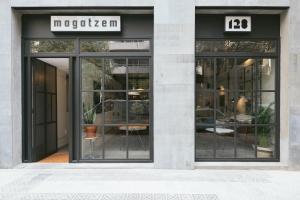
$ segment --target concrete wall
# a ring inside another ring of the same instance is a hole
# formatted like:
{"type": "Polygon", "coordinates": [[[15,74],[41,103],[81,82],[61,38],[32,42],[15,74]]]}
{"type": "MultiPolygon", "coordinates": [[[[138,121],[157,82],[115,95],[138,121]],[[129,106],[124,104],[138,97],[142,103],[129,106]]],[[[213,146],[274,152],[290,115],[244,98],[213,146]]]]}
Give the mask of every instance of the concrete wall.
{"type": "Polygon", "coordinates": [[[21,107],[21,73],[20,69],[21,63],[21,38],[20,31],[21,27],[19,15],[12,13],[9,1],[1,1],[0,4],[0,58],[1,62],[0,69],[1,70],[0,77],[0,95],[1,93],[0,103],[0,167],[8,168],[13,166],[16,164],[21,162],[22,142],[21,131],[22,125],[21,116],[22,112],[21,107]]]}
{"type": "Polygon", "coordinates": [[[68,144],[68,124],[69,112],[67,112],[67,80],[66,78],[67,74],[64,70],[57,69],[57,110],[59,114],[57,116],[57,138],[58,148],[60,148],[68,144]]]}
{"type": "MultiPolygon", "coordinates": [[[[0,0],[0,58],[1,62],[0,87],[0,139],[0,167],[11,167],[21,162],[21,79],[20,17],[16,12],[12,12],[11,7],[62,7],[73,6],[136,7],[140,6],[147,7],[154,7],[154,132],[154,164],[156,168],[167,168],[188,169],[193,168],[194,162],[194,32],[195,6],[211,6],[244,7],[248,6],[257,7],[261,6],[266,7],[270,6],[270,0],[187,0],[183,1],[177,0],[84,0],[50,0],[46,1],[34,0],[0,0]]],[[[300,78],[300,64],[300,13],[300,0],[273,0],[271,7],[290,7],[289,11],[281,13],[281,46],[282,50],[281,61],[281,143],[281,163],[293,167],[300,166],[300,78]]],[[[245,163],[254,167],[253,164],[245,163]]],[[[267,165],[272,166],[272,162],[267,165]]]]}
{"type": "Polygon", "coordinates": [[[194,65],[195,17],[194,0],[163,0],[156,0],[154,11],[154,92],[154,164],[156,168],[174,168],[178,169],[193,168],[194,158],[194,65]]]}
{"type": "Polygon", "coordinates": [[[300,105],[300,51],[300,16],[299,12],[300,8],[300,0],[291,0],[290,3],[291,7],[288,13],[287,20],[287,26],[288,30],[286,34],[287,39],[285,49],[282,50],[284,51],[288,50],[289,54],[286,58],[288,58],[287,62],[285,66],[282,67],[288,67],[288,100],[289,122],[289,165],[295,167],[297,166],[300,167],[300,105]]]}

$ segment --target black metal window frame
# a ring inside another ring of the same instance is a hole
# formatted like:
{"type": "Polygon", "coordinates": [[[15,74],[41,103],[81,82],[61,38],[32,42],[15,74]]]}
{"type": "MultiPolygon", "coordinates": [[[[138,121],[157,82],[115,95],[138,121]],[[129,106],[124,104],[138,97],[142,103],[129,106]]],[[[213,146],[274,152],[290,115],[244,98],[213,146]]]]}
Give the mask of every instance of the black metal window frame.
{"type": "Polygon", "coordinates": [[[22,38],[22,69],[23,73],[22,80],[22,98],[24,102],[22,105],[23,114],[22,129],[23,134],[22,135],[23,151],[22,156],[23,162],[32,162],[31,151],[30,147],[32,146],[31,140],[32,120],[30,108],[32,99],[31,79],[32,79],[30,67],[32,58],[67,58],[70,60],[69,79],[69,94],[70,118],[69,151],[69,162],[76,163],[152,163],[154,159],[153,142],[153,72],[153,38],[115,38],[91,36],[78,37],[74,37],[34,38],[22,38]],[[108,160],[100,159],[91,160],[87,159],[81,159],[81,146],[80,142],[81,118],[81,96],[80,65],[81,59],[86,57],[109,58],[149,58],[150,65],[149,68],[149,88],[148,92],[149,96],[149,141],[150,159],[112,159],[108,160]],[[92,40],[98,40],[109,41],[133,41],[148,40],[150,43],[149,51],[139,52],[129,51],[131,52],[80,52],[80,40],[92,40]],[[31,52],[29,42],[36,40],[74,40],[74,52],[61,52],[33,53],[31,52]]]}
{"type": "MultiPolygon", "coordinates": [[[[235,125],[234,136],[234,158],[216,158],[216,145],[214,142],[214,153],[213,158],[198,158],[196,154],[197,145],[196,116],[196,108],[194,112],[195,120],[195,133],[194,137],[195,143],[194,147],[195,155],[195,162],[280,162],[280,38],[220,38],[195,38],[195,52],[196,52],[196,41],[201,40],[205,41],[222,40],[242,40],[247,41],[274,40],[276,43],[276,52],[272,53],[268,53],[228,52],[215,52],[195,53],[195,65],[198,59],[213,59],[214,77],[214,89],[212,89],[214,94],[214,119],[216,119],[216,93],[218,92],[216,89],[216,76],[215,72],[217,66],[216,61],[217,59],[228,58],[234,59],[235,65],[237,59],[242,58],[248,58],[255,59],[255,68],[257,68],[257,59],[275,59],[276,66],[275,73],[275,90],[259,90],[255,92],[274,92],[275,96],[275,124],[267,124],[275,126],[275,156],[272,158],[257,158],[257,127],[260,124],[248,125],[244,125],[250,127],[255,127],[255,158],[237,158],[237,143],[236,139],[237,131],[236,129],[237,125],[235,125]]],[[[196,82],[196,71],[195,74],[195,97],[194,101],[196,106],[197,93],[196,82]]],[[[205,125],[214,126],[214,132],[216,132],[216,121],[212,124],[202,124],[205,125]]],[[[234,91],[235,95],[241,90],[234,91]]],[[[238,127],[243,127],[243,124],[238,127]]],[[[255,84],[257,88],[257,81],[255,84]]],[[[255,106],[257,108],[257,102],[255,106]]],[[[214,133],[215,137],[216,133],[214,133]]],[[[236,109],[235,112],[236,115],[236,109]]]]}

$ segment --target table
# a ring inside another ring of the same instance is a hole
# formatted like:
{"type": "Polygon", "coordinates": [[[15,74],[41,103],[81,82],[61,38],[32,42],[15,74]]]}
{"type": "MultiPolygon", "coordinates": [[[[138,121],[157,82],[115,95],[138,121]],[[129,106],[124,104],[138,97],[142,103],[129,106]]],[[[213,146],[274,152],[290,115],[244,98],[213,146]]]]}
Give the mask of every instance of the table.
{"type": "MultiPolygon", "coordinates": [[[[234,130],[225,128],[218,128],[217,126],[216,130],[216,134],[223,135],[230,134],[234,133],[234,130]]],[[[214,128],[206,128],[205,130],[210,132],[214,132],[214,128]]]]}
{"type": "Polygon", "coordinates": [[[140,134],[138,134],[139,131],[146,130],[147,128],[147,126],[143,125],[121,125],[123,126],[119,126],[119,130],[123,130],[124,131],[128,130],[129,132],[134,133],[135,130],[137,135],[138,135],[138,139],[140,142],[144,150],[145,149],[146,151],[146,147],[144,143],[145,142],[143,142],[140,134]]]}

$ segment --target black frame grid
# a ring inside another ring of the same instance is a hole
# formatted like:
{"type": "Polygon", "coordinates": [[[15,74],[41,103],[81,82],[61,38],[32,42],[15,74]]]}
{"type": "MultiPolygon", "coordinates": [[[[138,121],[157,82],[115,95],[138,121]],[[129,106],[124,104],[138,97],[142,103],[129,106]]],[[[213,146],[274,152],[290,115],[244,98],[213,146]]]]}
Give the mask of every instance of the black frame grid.
{"type": "MultiPolygon", "coordinates": [[[[255,116],[255,124],[240,124],[234,123],[234,148],[234,158],[220,158],[216,157],[216,141],[214,141],[213,154],[213,158],[200,158],[195,154],[195,161],[198,162],[218,162],[222,161],[227,162],[232,162],[236,161],[241,162],[251,162],[255,161],[264,162],[276,162],[280,161],[280,40],[277,38],[257,38],[255,39],[251,38],[247,39],[243,38],[196,38],[195,42],[199,40],[206,41],[214,41],[218,40],[222,41],[229,40],[244,40],[251,41],[272,40],[276,42],[276,52],[272,53],[243,52],[211,52],[197,53],[196,48],[195,61],[195,66],[197,65],[197,61],[201,59],[211,59],[213,62],[213,84],[213,89],[209,89],[213,93],[214,103],[213,107],[214,109],[214,123],[210,124],[201,124],[201,125],[215,128],[214,129],[214,140],[216,140],[216,128],[217,126],[216,121],[217,117],[216,108],[217,108],[216,101],[218,91],[217,86],[216,73],[217,63],[217,59],[234,59],[234,66],[236,66],[237,59],[255,59],[255,73],[258,74],[257,67],[258,69],[257,62],[260,59],[274,59],[276,67],[275,72],[275,86],[274,90],[258,90],[258,81],[255,81],[255,87],[254,92],[257,93],[266,92],[270,92],[274,93],[275,103],[275,123],[267,124],[275,127],[275,142],[274,146],[275,152],[275,156],[271,158],[261,158],[257,157],[257,127],[262,126],[262,124],[257,124],[257,117],[255,116]],[[237,157],[237,127],[250,127],[254,128],[255,132],[255,158],[243,158],[237,157]]],[[[195,152],[197,148],[197,115],[196,106],[195,109],[195,152]]],[[[246,90],[235,89],[237,90],[231,90],[234,94],[235,99],[237,99],[239,92],[246,92],[246,90]]],[[[195,71],[195,107],[197,100],[196,73],[195,71]]],[[[259,110],[258,109],[257,100],[257,96],[255,93],[255,111],[259,110]]],[[[236,122],[236,101],[234,104],[234,116],[236,122]]],[[[223,126],[229,126],[227,123],[223,126]]],[[[206,91],[210,91],[207,88],[206,91]]],[[[267,126],[264,123],[263,126],[267,126]]],[[[234,71],[236,72],[236,68],[234,71]]]]}
{"type": "Polygon", "coordinates": [[[69,106],[70,120],[69,125],[70,129],[69,140],[69,162],[88,162],[94,162],[127,163],[144,163],[153,162],[153,94],[152,90],[153,86],[153,67],[152,69],[153,61],[153,43],[152,38],[109,38],[110,37],[100,38],[92,35],[83,37],[73,36],[68,37],[60,36],[53,38],[37,37],[39,38],[22,38],[22,55],[23,53],[22,65],[23,77],[22,75],[23,90],[22,92],[24,101],[23,106],[23,129],[23,156],[23,162],[32,162],[31,148],[31,135],[32,127],[31,106],[32,96],[31,79],[32,81],[31,62],[31,58],[68,58],[70,63],[69,74],[69,106]],[[133,159],[103,160],[81,159],[81,154],[80,150],[81,146],[80,142],[81,128],[81,101],[80,60],[85,57],[110,58],[124,57],[122,58],[149,58],[150,65],[149,70],[149,129],[150,159],[143,160],[141,159],[133,159]],[[91,39],[109,41],[135,41],[148,40],[150,43],[149,51],[145,52],[84,52],[80,53],[80,40],[91,39]],[[53,52],[45,53],[32,53],[30,49],[29,41],[50,40],[57,40],[55,39],[64,40],[73,40],[74,44],[74,52],[67,52],[69,53],[61,52],[57,53],[53,52]]]}
{"type": "MultiPolygon", "coordinates": [[[[104,57],[92,56],[94,57],[86,56],[80,56],[80,64],[81,66],[79,70],[82,70],[82,60],[88,58],[106,59],[110,60],[117,59],[123,59],[127,61],[125,65],[126,69],[126,89],[124,90],[119,89],[115,90],[106,89],[102,86],[100,90],[82,90],[82,84],[80,86],[80,94],[87,92],[92,93],[102,93],[103,97],[102,98],[100,94],[101,102],[102,109],[103,115],[103,119],[100,125],[103,139],[102,159],[95,159],[91,160],[87,159],[82,159],[84,160],[106,162],[130,161],[135,162],[133,161],[146,162],[152,162],[152,137],[151,130],[152,116],[151,118],[152,98],[152,61],[150,56],[120,56],[122,57],[116,56],[108,56],[104,57]],[[150,159],[129,159],[129,153],[128,138],[129,132],[127,127],[126,134],[126,159],[105,159],[105,127],[116,127],[121,126],[119,125],[128,127],[129,125],[144,126],[149,127],[149,141],[150,159]],[[134,91],[139,91],[137,90],[133,90],[129,89],[128,78],[130,73],[128,71],[128,59],[149,59],[149,65],[147,66],[149,69],[149,89],[144,89],[142,93],[148,93],[149,100],[149,123],[129,123],[129,102],[131,101],[128,97],[128,93],[134,91]],[[113,124],[105,122],[106,118],[105,117],[105,93],[125,93],[126,97],[123,101],[125,101],[126,105],[126,121],[123,123],[113,123],[113,124]]],[[[82,116],[83,110],[82,104],[83,106],[82,98],[80,98],[80,116],[82,116]]],[[[82,154],[82,145],[79,145],[80,156],[82,154]]],[[[101,85],[105,85],[104,80],[105,79],[101,79],[101,85]]],[[[80,125],[82,128],[85,124],[81,122],[80,125]]],[[[80,83],[82,83],[81,77],[80,78],[80,83]]]]}

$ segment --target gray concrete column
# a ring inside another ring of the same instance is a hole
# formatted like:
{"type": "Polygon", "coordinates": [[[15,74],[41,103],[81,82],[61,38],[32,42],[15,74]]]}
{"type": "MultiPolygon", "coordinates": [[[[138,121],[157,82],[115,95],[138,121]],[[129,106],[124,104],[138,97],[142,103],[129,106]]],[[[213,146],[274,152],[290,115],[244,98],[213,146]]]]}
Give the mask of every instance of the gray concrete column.
{"type": "Polygon", "coordinates": [[[11,9],[9,0],[1,0],[0,3],[0,76],[0,92],[1,96],[0,101],[0,168],[9,168],[21,162],[21,96],[21,45],[20,16],[14,15],[11,9]]]}
{"type": "Polygon", "coordinates": [[[288,41],[287,45],[289,54],[287,65],[281,67],[288,67],[288,75],[289,97],[289,167],[300,167],[300,105],[300,52],[300,39],[299,35],[300,31],[300,12],[299,14],[300,6],[300,0],[290,0],[290,8],[288,12],[288,41]]]}
{"type": "Polygon", "coordinates": [[[194,162],[194,86],[194,51],[195,29],[195,4],[194,0],[155,0],[154,3],[154,99],[154,167],[159,168],[188,169],[193,168],[194,162]]]}

